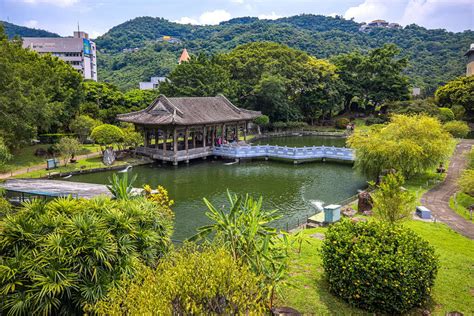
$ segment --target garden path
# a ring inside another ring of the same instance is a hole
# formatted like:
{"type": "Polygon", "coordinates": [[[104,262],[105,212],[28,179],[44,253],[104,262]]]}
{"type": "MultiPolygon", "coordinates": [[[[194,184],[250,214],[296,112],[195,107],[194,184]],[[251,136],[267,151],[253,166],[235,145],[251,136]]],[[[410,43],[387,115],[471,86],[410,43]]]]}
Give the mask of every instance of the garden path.
{"type": "MultiPolygon", "coordinates": [[[[0,175],[0,180],[5,179],[34,171],[42,170],[46,169],[46,162],[40,164],[15,170],[10,172],[2,173],[0,175]]],[[[74,157],[78,160],[79,160],[96,157],[100,155],[102,153],[98,152],[95,152],[87,154],[74,157]]]]}
{"type": "Polygon", "coordinates": [[[454,195],[458,190],[457,181],[461,173],[466,167],[468,162],[467,153],[474,144],[474,140],[470,139],[460,141],[456,147],[454,154],[451,160],[445,180],[439,185],[430,190],[423,195],[421,200],[423,205],[432,211],[432,214],[439,220],[445,223],[457,232],[471,239],[474,239],[474,224],[456,213],[449,207],[449,203],[450,197],[454,195]]]}

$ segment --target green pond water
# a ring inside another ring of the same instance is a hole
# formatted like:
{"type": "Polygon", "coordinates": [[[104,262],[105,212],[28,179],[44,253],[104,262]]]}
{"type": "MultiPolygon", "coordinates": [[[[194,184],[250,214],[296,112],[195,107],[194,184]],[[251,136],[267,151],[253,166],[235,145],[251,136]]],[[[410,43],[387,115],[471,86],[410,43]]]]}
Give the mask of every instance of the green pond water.
{"type": "MultiPolygon", "coordinates": [[[[310,201],[315,200],[326,203],[335,203],[356,194],[357,190],[365,186],[365,179],[354,171],[350,164],[331,162],[315,162],[296,165],[289,162],[265,161],[259,160],[243,162],[239,164],[225,165],[226,161],[209,159],[206,161],[196,160],[187,165],[183,163],[176,167],[157,164],[135,167],[128,172],[132,176],[137,173],[137,181],[134,186],[139,187],[145,184],[155,186],[159,184],[167,188],[171,198],[175,200],[173,208],[175,215],[175,233],[173,239],[182,240],[193,235],[197,228],[208,223],[205,213],[206,209],[202,199],[206,196],[216,207],[227,205],[226,189],[241,194],[249,193],[256,197],[263,196],[264,200],[264,206],[269,209],[277,209],[284,217],[273,224],[277,227],[291,228],[306,220],[306,217],[315,214],[316,210],[311,206],[310,201]]],[[[265,143],[283,144],[288,146],[335,145],[344,146],[344,139],[326,138],[307,136],[305,137],[285,137],[274,139],[265,139],[265,143]]],[[[113,172],[98,173],[73,176],[72,181],[107,184],[113,172]]]]}

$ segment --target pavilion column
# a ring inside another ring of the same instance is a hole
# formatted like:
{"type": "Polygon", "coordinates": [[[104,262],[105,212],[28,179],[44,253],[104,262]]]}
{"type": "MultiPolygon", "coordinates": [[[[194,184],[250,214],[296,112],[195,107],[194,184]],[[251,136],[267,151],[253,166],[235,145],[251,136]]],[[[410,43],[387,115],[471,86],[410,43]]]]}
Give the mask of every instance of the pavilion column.
{"type": "Polygon", "coordinates": [[[207,130],[207,126],[204,126],[203,131],[203,148],[207,147],[206,146],[207,130]]]}
{"type": "Polygon", "coordinates": [[[221,138],[222,136],[222,140],[223,142],[225,138],[226,140],[226,125],[224,124],[222,124],[222,131],[221,138]]]}
{"type": "Polygon", "coordinates": [[[163,151],[165,155],[167,148],[167,146],[168,130],[165,128],[163,131],[163,151]]]}
{"type": "Polygon", "coordinates": [[[176,155],[176,154],[178,150],[178,132],[176,126],[173,131],[173,151],[175,155],[176,155]]]}
{"type": "Polygon", "coordinates": [[[185,131],[185,136],[184,134],[185,142],[185,147],[186,153],[188,153],[189,147],[188,140],[189,142],[189,130],[188,126],[186,126],[185,131]]]}
{"type": "Polygon", "coordinates": [[[247,122],[244,122],[243,130],[244,140],[246,143],[247,139],[247,122]]]}
{"type": "Polygon", "coordinates": [[[147,148],[148,146],[148,131],[145,126],[144,131],[144,147],[147,148]]]}
{"type": "Polygon", "coordinates": [[[236,126],[236,134],[235,132],[236,139],[237,144],[239,141],[239,132],[240,126],[239,128],[239,123],[237,123],[236,126]]]}
{"type": "Polygon", "coordinates": [[[212,126],[211,129],[211,146],[214,147],[215,145],[215,140],[216,126],[212,126]]]}
{"type": "Polygon", "coordinates": [[[159,149],[159,129],[155,129],[155,148],[158,149],[159,149]]]}
{"type": "Polygon", "coordinates": [[[194,127],[193,131],[192,136],[193,134],[192,138],[193,142],[193,149],[196,148],[196,130],[194,127]]]}

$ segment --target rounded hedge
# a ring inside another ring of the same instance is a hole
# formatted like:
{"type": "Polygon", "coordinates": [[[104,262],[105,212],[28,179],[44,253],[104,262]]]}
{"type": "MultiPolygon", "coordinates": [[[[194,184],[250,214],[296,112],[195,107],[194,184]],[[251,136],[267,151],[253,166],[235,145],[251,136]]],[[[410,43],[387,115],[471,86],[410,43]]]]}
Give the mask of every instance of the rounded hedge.
{"type": "Polygon", "coordinates": [[[448,132],[454,137],[459,138],[464,138],[469,134],[470,130],[469,126],[466,122],[462,121],[449,121],[443,125],[443,128],[448,132]]]}
{"type": "Polygon", "coordinates": [[[434,283],[438,267],[438,260],[435,255],[434,248],[412,231],[402,226],[396,226],[374,221],[353,223],[349,220],[344,220],[329,227],[322,247],[323,265],[332,292],[352,305],[369,311],[393,314],[400,314],[424,303],[429,296],[434,283]]]}

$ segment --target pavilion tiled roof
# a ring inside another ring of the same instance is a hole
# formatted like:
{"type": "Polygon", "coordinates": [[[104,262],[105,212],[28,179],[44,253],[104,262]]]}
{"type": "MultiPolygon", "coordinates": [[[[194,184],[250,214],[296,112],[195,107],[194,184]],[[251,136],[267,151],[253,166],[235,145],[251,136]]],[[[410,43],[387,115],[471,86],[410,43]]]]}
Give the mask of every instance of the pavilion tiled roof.
{"type": "Polygon", "coordinates": [[[250,121],[257,117],[261,116],[261,112],[241,109],[235,106],[226,98],[222,94],[215,97],[184,97],[168,98],[161,94],[150,106],[143,110],[124,114],[117,115],[118,120],[139,125],[198,125],[245,121],[250,121]]]}
{"type": "Polygon", "coordinates": [[[179,61],[179,65],[180,64],[185,61],[188,61],[190,58],[190,54],[189,56],[188,52],[186,48],[184,48],[182,53],[180,57],[178,63],[179,61]]]}

